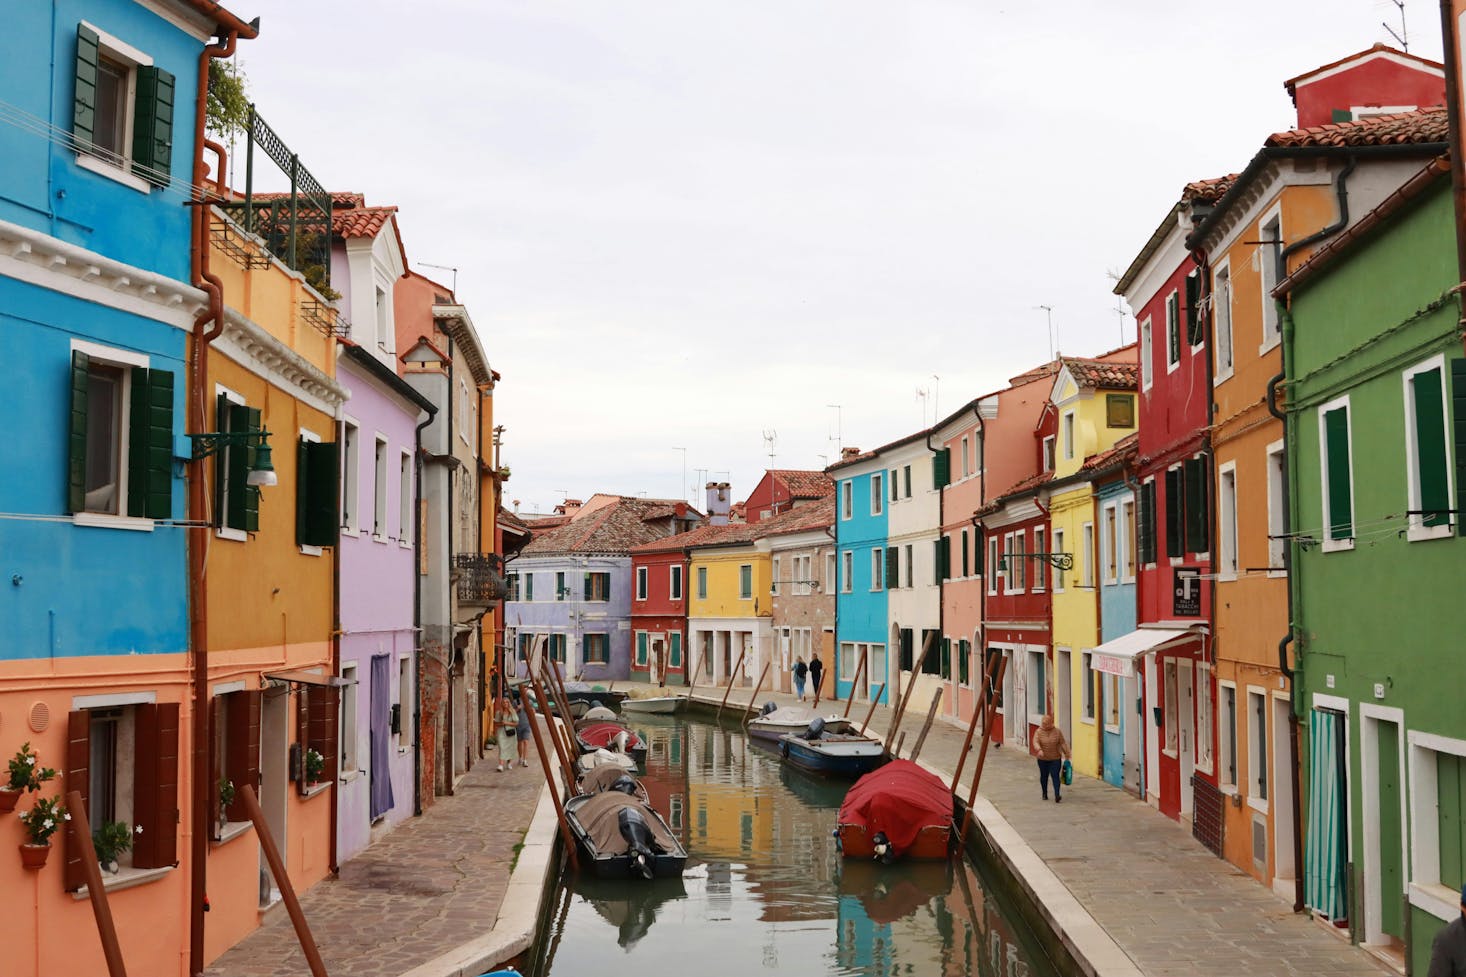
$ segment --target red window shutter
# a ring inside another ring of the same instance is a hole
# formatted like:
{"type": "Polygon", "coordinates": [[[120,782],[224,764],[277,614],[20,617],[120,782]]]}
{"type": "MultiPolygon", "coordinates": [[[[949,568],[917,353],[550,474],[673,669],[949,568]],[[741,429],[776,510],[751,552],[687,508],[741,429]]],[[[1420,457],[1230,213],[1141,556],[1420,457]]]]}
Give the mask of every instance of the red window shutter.
{"type": "Polygon", "coordinates": [[[315,696],[313,691],[302,686],[297,693],[296,732],[296,765],[292,773],[296,781],[299,793],[304,794],[308,783],[305,774],[305,754],[310,745],[310,724],[309,720],[311,701],[315,696]]]}
{"type": "Polygon", "coordinates": [[[225,713],[227,722],[228,713],[227,706],[221,706],[220,697],[216,695],[210,698],[208,708],[207,733],[208,749],[209,817],[209,835],[217,840],[219,836],[217,827],[219,818],[221,801],[218,785],[225,772],[219,769],[218,748],[221,726],[220,714],[222,709],[225,713]]]}
{"type": "Polygon", "coordinates": [[[134,790],[136,822],[142,829],[142,834],[134,834],[133,865],[138,868],[159,868],[177,865],[177,836],[180,818],[179,799],[179,773],[180,707],[178,703],[164,703],[137,706],[137,748],[134,790]]]}
{"type": "MultiPolygon", "coordinates": [[[[88,820],[90,821],[89,799],[90,715],[87,710],[75,710],[68,713],[68,736],[64,787],[67,792],[76,791],[80,793],[84,808],[88,809],[88,820]]],[[[65,844],[64,889],[74,891],[85,885],[85,876],[81,854],[69,831],[67,831],[65,844]]]]}
{"type": "Polygon", "coordinates": [[[229,724],[227,743],[228,755],[226,759],[227,775],[235,787],[235,801],[225,809],[229,821],[244,821],[249,819],[242,797],[242,787],[248,785],[258,793],[259,787],[259,767],[261,694],[258,690],[231,694],[228,718],[229,724]]]}
{"type": "Polygon", "coordinates": [[[312,744],[322,755],[325,761],[322,776],[322,782],[333,783],[337,779],[340,765],[339,737],[338,733],[339,691],[333,688],[320,689],[312,698],[312,744]]]}

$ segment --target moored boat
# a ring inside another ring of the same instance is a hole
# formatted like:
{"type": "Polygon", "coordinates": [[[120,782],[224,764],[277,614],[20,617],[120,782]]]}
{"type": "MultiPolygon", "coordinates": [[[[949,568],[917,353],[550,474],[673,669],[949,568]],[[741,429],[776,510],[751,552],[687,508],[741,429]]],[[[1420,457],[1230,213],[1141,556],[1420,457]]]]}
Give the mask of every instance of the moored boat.
{"type": "Polygon", "coordinates": [[[628,693],[620,691],[612,691],[599,686],[593,686],[584,682],[571,680],[564,683],[564,691],[573,711],[577,710],[577,703],[585,703],[585,709],[600,705],[616,711],[628,697],[628,693]]]}
{"type": "Polygon", "coordinates": [[[686,700],[683,696],[672,695],[641,698],[630,697],[624,701],[621,706],[623,712],[633,712],[664,715],[679,712],[686,700]]]}
{"type": "Polygon", "coordinates": [[[582,774],[604,766],[608,766],[623,772],[634,772],[637,767],[636,761],[626,754],[603,749],[599,749],[592,752],[585,753],[578,758],[577,765],[582,774]]]}
{"type": "Polygon", "coordinates": [[[644,740],[633,731],[617,723],[609,722],[603,722],[582,726],[575,731],[582,752],[589,753],[599,749],[606,749],[627,754],[638,764],[646,762],[647,746],[644,740]]]}
{"type": "Polygon", "coordinates": [[[680,876],[688,855],[662,817],[647,803],[612,789],[600,793],[579,795],[566,800],[565,813],[582,858],[582,867],[595,876],[604,878],[665,877],[680,876]]]}
{"type": "Polygon", "coordinates": [[[878,858],[887,863],[902,858],[925,860],[947,859],[950,855],[953,835],[954,796],[940,779],[909,760],[895,759],[864,775],[850,788],[840,808],[835,832],[841,852],[847,858],[878,858]]]}
{"type": "Polygon", "coordinates": [[[619,765],[613,764],[602,764],[581,773],[577,782],[577,789],[579,794],[590,794],[603,792],[607,790],[617,790],[638,798],[646,803],[650,803],[650,797],[644,784],[619,765]]]}
{"type": "Polygon", "coordinates": [[[788,762],[811,772],[832,776],[857,777],[877,768],[888,760],[882,741],[859,734],[852,723],[845,720],[828,721],[816,719],[801,733],[783,735],[779,741],[780,754],[788,762]]]}
{"type": "Polygon", "coordinates": [[[776,742],[784,735],[801,733],[819,716],[814,710],[804,706],[796,705],[771,708],[775,704],[771,702],[766,704],[761,712],[746,723],[748,736],[776,742]]]}

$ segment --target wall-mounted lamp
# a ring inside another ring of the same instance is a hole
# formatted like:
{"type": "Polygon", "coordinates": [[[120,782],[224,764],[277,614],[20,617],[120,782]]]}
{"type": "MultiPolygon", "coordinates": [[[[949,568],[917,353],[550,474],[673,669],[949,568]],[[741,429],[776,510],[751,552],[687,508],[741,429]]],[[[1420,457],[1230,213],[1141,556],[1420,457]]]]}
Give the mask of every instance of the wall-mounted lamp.
{"type": "Polygon", "coordinates": [[[1008,571],[1008,555],[1018,559],[1042,558],[1047,560],[1054,568],[1065,571],[1072,570],[1074,566],[1074,558],[1072,553],[1025,552],[1025,553],[1004,554],[998,559],[997,570],[1002,571],[1008,571]]]}
{"type": "Polygon", "coordinates": [[[268,487],[277,485],[278,481],[272,462],[272,450],[268,442],[270,431],[262,429],[257,431],[217,432],[193,433],[188,435],[193,444],[193,461],[201,460],[226,448],[235,447],[254,448],[253,465],[246,478],[247,485],[258,487],[268,487]]]}

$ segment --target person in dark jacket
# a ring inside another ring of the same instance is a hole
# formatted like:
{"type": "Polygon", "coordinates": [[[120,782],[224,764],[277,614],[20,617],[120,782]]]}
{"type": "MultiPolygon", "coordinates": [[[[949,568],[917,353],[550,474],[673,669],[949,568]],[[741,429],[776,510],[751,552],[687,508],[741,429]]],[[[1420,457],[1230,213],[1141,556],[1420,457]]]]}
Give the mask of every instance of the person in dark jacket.
{"type": "Polygon", "coordinates": [[[818,702],[821,697],[821,682],[823,667],[821,660],[818,655],[818,653],[814,653],[809,664],[809,670],[815,701],[818,702]]]}
{"type": "Polygon", "coordinates": [[[805,695],[806,675],[807,677],[808,667],[804,662],[801,656],[797,656],[793,668],[793,673],[798,701],[803,702],[805,695]]]}
{"type": "Polygon", "coordinates": [[[1461,890],[1461,914],[1438,932],[1433,941],[1427,977],[1466,977],[1466,885],[1461,890]]]}

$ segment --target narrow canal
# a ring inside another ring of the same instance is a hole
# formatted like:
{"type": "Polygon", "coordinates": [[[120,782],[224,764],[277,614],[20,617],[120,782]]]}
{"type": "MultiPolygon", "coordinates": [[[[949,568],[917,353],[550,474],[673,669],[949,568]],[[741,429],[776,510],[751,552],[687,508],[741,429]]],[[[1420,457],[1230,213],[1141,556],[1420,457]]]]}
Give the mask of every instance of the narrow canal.
{"type": "Polygon", "coordinates": [[[650,749],[643,779],[655,804],[690,853],[683,879],[609,881],[567,876],[552,890],[530,977],[577,977],[597,973],[634,973],[641,977],[709,977],[755,972],[852,977],[899,974],[1040,977],[1056,973],[1031,940],[1021,920],[994,896],[982,873],[969,862],[876,864],[841,859],[831,836],[847,783],[810,777],[781,763],[777,755],[749,742],[738,727],[678,717],[638,717],[630,723],[646,734],[650,749]]]}

